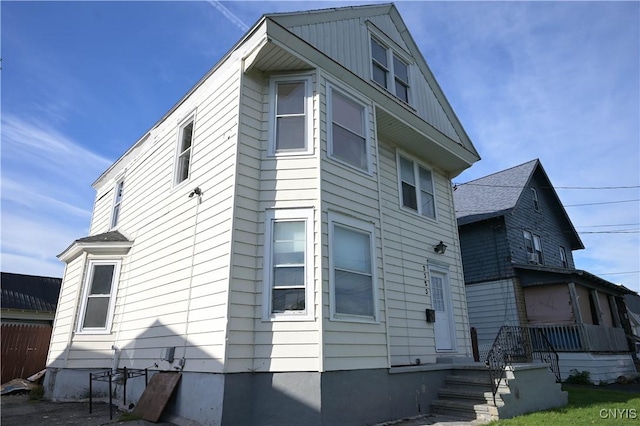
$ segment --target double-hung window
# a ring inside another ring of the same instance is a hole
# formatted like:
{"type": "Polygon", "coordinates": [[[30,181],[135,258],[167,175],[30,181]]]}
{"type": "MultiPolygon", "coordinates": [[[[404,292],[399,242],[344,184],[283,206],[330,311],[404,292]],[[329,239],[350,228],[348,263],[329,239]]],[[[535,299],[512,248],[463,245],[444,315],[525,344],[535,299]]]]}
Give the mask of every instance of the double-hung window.
{"type": "Polygon", "coordinates": [[[394,50],[375,38],[371,36],[371,70],[372,80],[393,94],[404,102],[409,103],[410,96],[409,71],[409,64],[403,59],[394,50]]]}
{"type": "Polygon", "coordinates": [[[523,231],[525,243],[525,248],[527,253],[528,261],[531,263],[539,264],[543,264],[543,257],[541,241],[540,237],[530,232],[525,230],[523,231]]]}
{"type": "Polygon", "coordinates": [[[332,157],[364,171],[369,171],[369,151],[366,122],[367,110],[366,106],[328,85],[328,102],[330,106],[328,110],[328,119],[330,123],[329,154],[332,157]]]}
{"type": "Polygon", "coordinates": [[[332,318],[371,321],[377,321],[377,312],[374,249],[374,229],[372,224],[363,222],[350,218],[330,214],[330,260],[331,308],[332,318]]]}
{"type": "Polygon", "coordinates": [[[115,189],[114,205],[113,206],[111,224],[111,228],[115,228],[117,225],[119,220],[122,200],[123,193],[124,187],[124,179],[122,179],[117,182],[115,189]]]}
{"type": "Polygon", "coordinates": [[[111,260],[91,260],[89,263],[84,284],[83,299],[79,317],[78,332],[89,332],[106,333],[110,332],[111,324],[112,321],[120,262],[111,260]]]}
{"type": "Polygon", "coordinates": [[[180,126],[179,131],[178,150],[175,175],[175,185],[179,184],[189,178],[191,161],[193,136],[194,132],[194,118],[192,117],[184,124],[180,126]]]}
{"type": "Polygon", "coordinates": [[[270,138],[269,155],[282,155],[309,154],[313,152],[312,135],[312,97],[311,76],[288,76],[286,77],[274,77],[270,84],[272,117],[270,138]]]}
{"type": "Polygon", "coordinates": [[[420,165],[416,162],[398,153],[399,187],[402,207],[412,210],[423,216],[433,219],[437,218],[436,217],[435,195],[433,177],[430,170],[420,165]]]}
{"type": "Polygon", "coordinates": [[[264,283],[263,296],[263,316],[264,320],[275,319],[313,319],[313,209],[298,209],[294,210],[267,210],[267,217],[265,235],[264,283]]]}

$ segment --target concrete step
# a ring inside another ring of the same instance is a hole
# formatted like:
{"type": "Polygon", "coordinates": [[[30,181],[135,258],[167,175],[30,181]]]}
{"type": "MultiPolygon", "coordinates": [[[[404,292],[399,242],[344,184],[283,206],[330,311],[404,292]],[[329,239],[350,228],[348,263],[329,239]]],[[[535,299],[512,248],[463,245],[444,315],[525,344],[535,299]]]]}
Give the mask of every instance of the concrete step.
{"type": "Polygon", "coordinates": [[[491,386],[491,380],[487,371],[485,375],[447,375],[445,378],[445,383],[453,385],[478,386],[482,387],[485,386],[491,386]]]}
{"type": "MultiPolygon", "coordinates": [[[[448,400],[467,401],[477,403],[485,403],[493,405],[493,394],[490,389],[486,390],[482,389],[444,387],[438,390],[438,398],[441,400],[448,400]]],[[[496,397],[496,406],[503,406],[504,403],[498,394],[496,397]]]]}
{"type": "Polygon", "coordinates": [[[445,414],[471,420],[489,421],[498,419],[498,408],[486,403],[479,403],[474,401],[458,400],[435,400],[430,406],[432,413],[445,414]]]}

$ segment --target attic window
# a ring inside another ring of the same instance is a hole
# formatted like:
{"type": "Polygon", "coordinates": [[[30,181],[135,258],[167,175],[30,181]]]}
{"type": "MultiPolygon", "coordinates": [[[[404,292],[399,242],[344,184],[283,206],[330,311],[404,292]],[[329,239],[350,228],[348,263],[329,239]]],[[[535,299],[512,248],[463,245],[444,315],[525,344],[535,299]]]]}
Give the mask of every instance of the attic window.
{"type": "Polygon", "coordinates": [[[409,94],[410,90],[409,77],[409,67],[408,62],[400,57],[400,55],[389,46],[392,43],[384,43],[371,36],[371,55],[372,61],[371,70],[372,80],[393,94],[398,98],[406,103],[409,103],[409,94]]]}
{"type": "Polygon", "coordinates": [[[535,211],[540,212],[540,206],[537,192],[535,188],[531,188],[533,204],[534,208],[535,211]]]}

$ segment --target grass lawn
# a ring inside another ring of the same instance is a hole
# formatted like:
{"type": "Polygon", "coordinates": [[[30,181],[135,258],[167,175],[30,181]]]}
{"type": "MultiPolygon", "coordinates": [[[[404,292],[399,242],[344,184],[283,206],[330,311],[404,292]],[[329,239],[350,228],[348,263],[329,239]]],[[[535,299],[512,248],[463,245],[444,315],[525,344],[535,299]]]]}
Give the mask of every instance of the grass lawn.
{"type": "Polygon", "coordinates": [[[635,393],[606,390],[593,386],[585,387],[564,385],[563,389],[568,391],[568,404],[564,407],[540,412],[532,413],[505,420],[500,420],[489,424],[493,426],[538,426],[575,425],[604,425],[633,424],[640,425],[640,394],[635,393]]]}

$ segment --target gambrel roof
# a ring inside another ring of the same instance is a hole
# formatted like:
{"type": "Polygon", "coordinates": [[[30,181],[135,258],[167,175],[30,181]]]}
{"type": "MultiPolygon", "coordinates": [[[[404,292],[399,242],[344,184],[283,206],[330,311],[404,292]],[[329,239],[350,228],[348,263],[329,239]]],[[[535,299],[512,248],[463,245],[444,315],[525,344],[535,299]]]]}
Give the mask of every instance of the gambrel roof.
{"type": "Polygon", "coordinates": [[[549,189],[555,204],[554,209],[560,212],[560,216],[565,222],[571,233],[572,246],[573,250],[585,248],[580,238],[539,160],[535,159],[526,163],[456,186],[454,193],[454,200],[458,225],[460,226],[509,214],[515,209],[525,189],[529,187],[535,173],[539,172],[542,177],[542,186],[549,189]]]}

